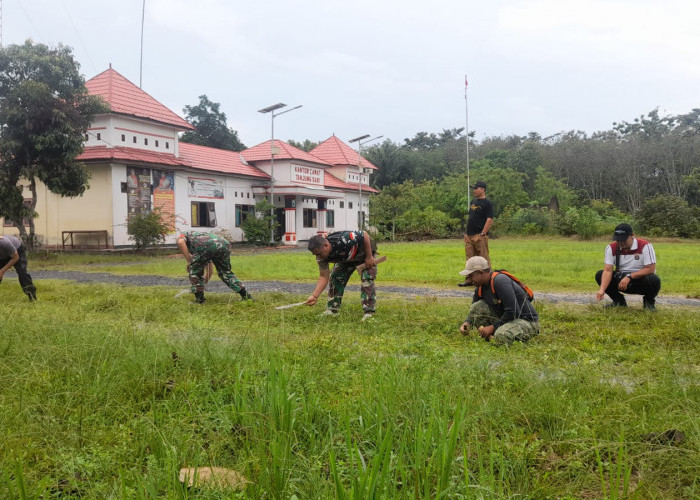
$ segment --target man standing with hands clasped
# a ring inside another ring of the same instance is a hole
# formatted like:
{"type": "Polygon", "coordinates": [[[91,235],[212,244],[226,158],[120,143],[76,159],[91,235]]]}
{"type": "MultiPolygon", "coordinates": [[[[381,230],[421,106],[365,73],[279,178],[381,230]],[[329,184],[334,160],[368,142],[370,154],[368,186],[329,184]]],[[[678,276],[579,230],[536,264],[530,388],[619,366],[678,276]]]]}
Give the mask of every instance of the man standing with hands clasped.
{"type": "MultiPolygon", "coordinates": [[[[466,259],[476,256],[480,256],[484,258],[490,263],[488,243],[488,234],[494,218],[493,205],[491,201],[487,198],[485,193],[487,185],[484,181],[478,181],[472,186],[474,197],[470,204],[466,230],[464,238],[466,259]]],[[[471,284],[469,277],[466,277],[465,281],[457,285],[463,287],[471,284]]]]}
{"type": "Polygon", "coordinates": [[[613,236],[613,242],[607,246],[605,252],[604,269],[598,271],[595,277],[596,281],[600,286],[595,298],[599,301],[607,294],[613,301],[608,307],[628,307],[623,293],[643,295],[643,306],[646,310],[655,311],[655,299],[659,292],[661,285],[660,278],[655,274],[656,266],[656,258],[654,249],[650,242],[635,237],[632,227],[628,224],[622,223],[616,227],[613,236]]]}

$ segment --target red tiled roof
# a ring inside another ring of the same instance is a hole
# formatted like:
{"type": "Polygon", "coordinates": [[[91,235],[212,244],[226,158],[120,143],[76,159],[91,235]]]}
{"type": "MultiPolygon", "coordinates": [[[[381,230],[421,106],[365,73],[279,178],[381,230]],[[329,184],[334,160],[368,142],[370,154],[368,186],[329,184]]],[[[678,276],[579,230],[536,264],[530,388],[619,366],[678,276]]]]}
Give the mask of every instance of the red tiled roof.
{"type": "Polygon", "coordinates": [[[182,130],[192,130],[194,127],[110,67],[109,69],[99,74],[86,82],[86,87],[91,95],[99,95],[108,103],[112,112],[151,120],[176,127],[182,130]]]}
{"type": "Polygon", "coordinates": [[[146,163],[161,166],[186,167],[223,173],[235,174],[268,179],[270,177],[262,171],[252,166],[245,164],[240,157],[241,153],[185,143],[180,143],[180,158],[176,157],[172,154],[163,153],[126,147],[120,147],[108,148],[104,146],[98,146],[86,147],[83,153],[76,158],[80,161],[114,160],[128,162],[146,163]]]}
{"type": "MultiPolygon", "coordinates": [[[[335,166],[352,166],[356,167],[358,164],[358,152],[354,150],[334,135],[324,141],[311,151],[310,153],[319,158],[335,166]]],[[[378,168],[362,156],[361,161],[361,166],[367,168],[376,169],[378,168]]]]}
{"type": "Polygon", "coordinates": [[[180,142],[179,149],[181,159],[189,163],[192,167],[219,172],[265,178],[269,180],[269,176],[261,170],[243,162],[241,157],[241,153],[232,151],[180,142]]]}
{"type": "MultiPolygon", "coordinates": [[[[280,149],[280,152],[275,154],[275,159],[282,160],[300,160],[317,164],[328,167],[333,165],[313,155],[288,144],[282,141],[275,140],[274,145],[280,149]]],[[[271,156],[271,141],[266,141],[262,143],[241,152],[247,162],[253,162],[257,161],[270,160],[271,156]]]]}
{"type": "Polygon", "coordinates": [[[79,155],[76,159],[80,161],[103,160],[118,160],[147,163],[172,166],[190,166],[189,164],[177,158],[172,154],[161,153],[157,152],[126,147],[117,147],[109,148],[105,146],[91,146],[84,149],[83,153],[79,155]]]}
{"type": "MultiPolygon", "coordinates": [[[[332,175],[326,171],[324,177],[324,186],[328,188],[338,188],[342,189],[355,191],[359,191],[359,184],[347,183],[336,177],[332,175]]],[[[379,191],[369,186],[362,184],[362,191],[364,192],[379,193],[379,191]]]]}

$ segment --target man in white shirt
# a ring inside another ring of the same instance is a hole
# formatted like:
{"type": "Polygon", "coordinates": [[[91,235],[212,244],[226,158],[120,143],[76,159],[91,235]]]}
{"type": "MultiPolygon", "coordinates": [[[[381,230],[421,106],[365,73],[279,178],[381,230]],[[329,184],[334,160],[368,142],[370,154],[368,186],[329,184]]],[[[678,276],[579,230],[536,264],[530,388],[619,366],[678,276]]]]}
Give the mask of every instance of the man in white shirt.
{"type": "Polygon", "coordinates": [[[654,249],[650,242],[635,237],[632,227],[628,224],[622,223],[616,227],[613,236],[613,243],[609,244],[605,251],[604,269],[597,272],[595,279],[600,286],[596,296],[596,300],[601,300],[606,293],[612,300],[611,307],[626,307],[627,303],[623,293],[643,295],[644,310],[655,311],[655,299],[659,292],[661,285],[660,278],[655,274],[656,266],[656,258],[654,249]]]}

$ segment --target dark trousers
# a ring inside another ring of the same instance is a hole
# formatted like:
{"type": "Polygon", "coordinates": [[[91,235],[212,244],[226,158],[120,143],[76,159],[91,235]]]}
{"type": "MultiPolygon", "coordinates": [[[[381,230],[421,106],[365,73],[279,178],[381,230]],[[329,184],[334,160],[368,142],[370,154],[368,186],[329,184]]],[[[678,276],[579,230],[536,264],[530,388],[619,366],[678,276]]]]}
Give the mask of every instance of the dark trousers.
{"type": "MultiPolygon", "coordinates": [[[[36,293],[36,289],[30,276],[27,271],[27,257],[25,248],[22,245],[17,251],[20,259],[14,264],[14,268],[18,276],[19,281],[23,291],[26,294],[31,298],[34,298],[36,293]]],[[[0,259],[0,268],[5,266],[10,261],[11,257],[0,259]]]]}
{"type": "MultiPolygon", "coordinates": [[[[649,274],[637,279],[630,279],[626,292],[621,292],[618,287],[621,278],[613,272],[613,276],[609,285],[606,290],[606,294],[612,299],[614,303],[621,304],[627,303],[622,293],[631,294],[644,295],[644,302],[653,304],[660,290],[661,285],[660,278],[655,274],[649,274]]],[[[601,283],[603,270],[599,270],[596,274],[595,279],[599,286],[601,283]]]]}

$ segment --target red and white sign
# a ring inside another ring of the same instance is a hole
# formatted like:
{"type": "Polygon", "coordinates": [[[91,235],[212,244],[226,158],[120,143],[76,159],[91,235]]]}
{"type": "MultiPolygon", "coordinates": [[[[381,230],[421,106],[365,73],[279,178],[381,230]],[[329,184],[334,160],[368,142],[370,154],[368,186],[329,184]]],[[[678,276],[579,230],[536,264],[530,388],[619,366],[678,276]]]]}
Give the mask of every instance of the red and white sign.
{"type": "Polygon", "coordinates": [[[324,182],[324,172],[322,169],[293,165],[291,175],[291,180],[292,182],[322,186],[324,182]]]}

